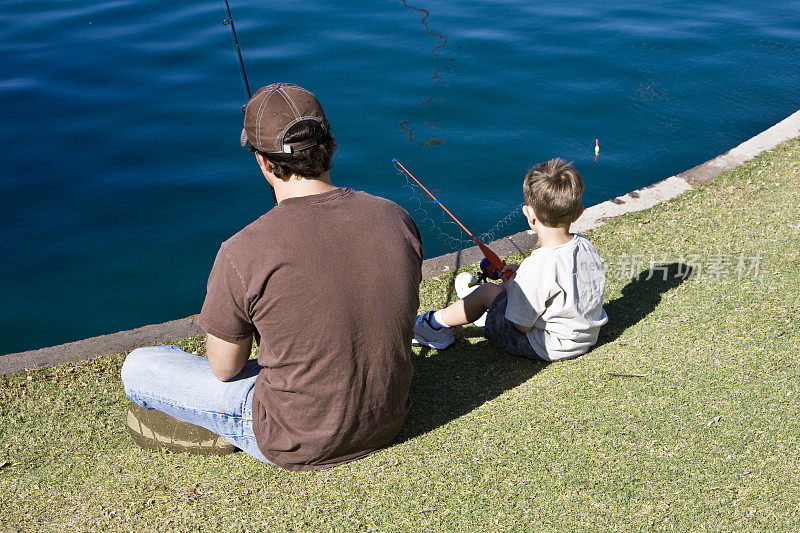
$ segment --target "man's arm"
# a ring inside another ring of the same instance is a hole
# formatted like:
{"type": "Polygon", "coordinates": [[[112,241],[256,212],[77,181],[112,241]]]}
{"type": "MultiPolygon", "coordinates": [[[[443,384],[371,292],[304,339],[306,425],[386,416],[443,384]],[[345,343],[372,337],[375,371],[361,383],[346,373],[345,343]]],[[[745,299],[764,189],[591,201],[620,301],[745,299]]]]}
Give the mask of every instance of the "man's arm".
{"type": "Polygon", "coordinates": [[[242,340],[234,342],[228,342],[212,335],[208,333],[206,343],[206,351],[211,367],[212,371],[216,378],[222,381],[227,381],[239,374],[243,368],[250,356],[252,348],[252,335],[242,340]]]}

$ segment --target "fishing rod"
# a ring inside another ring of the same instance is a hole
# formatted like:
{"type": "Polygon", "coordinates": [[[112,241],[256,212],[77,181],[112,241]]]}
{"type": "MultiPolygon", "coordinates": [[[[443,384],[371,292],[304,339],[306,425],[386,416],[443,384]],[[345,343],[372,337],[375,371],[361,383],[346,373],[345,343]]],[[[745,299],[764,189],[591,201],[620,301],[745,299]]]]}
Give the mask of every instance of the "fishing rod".
{"type": "Polygon", "coordinates": [[[397,165],[410,177],[433,199],[434,203],[440,207],[466,232],[469,237],[473,239],[485,257],[481,262],[480,267],[484,273],[484,277],[492,279],[509,278],[513,272],[503,272],[503,268],[507,265],[495,253],[471,233],[416,177],[408,171],[398,159],[394,158],[392,162],[397,165]]]}
{"type": "MultiPolygon", "coordinates": [[[[247,77],[242,54],[235,28],[228,0],[225,0],[225,4],[227,12],[227,18],[223,20],[223,25],[229,25],[231,30],[233,44],[238,56],[238,61],[243,85],[247,98],[248,103],[252,98],[252,94],[247,77]]],[[[271,191],[274,204],[277,205],[277,199],[275,191],[272,187],[271,191]]],[[[245,112],[246,104],[242,107],[242,111],[245,112]]]]}
{"type": "Polygon", "coordinates": [[[238,60],[243,84],[247,97],[248,101],[252,98],[252,94],[250,88],[247,78],[242,54],[239,43],[234,24],[233,19],[228,0],[225,0],[225,2],[227,13],[227,19],[223,20],[223,25],[230,25],[234,48],[238,55],[238,60]]]}

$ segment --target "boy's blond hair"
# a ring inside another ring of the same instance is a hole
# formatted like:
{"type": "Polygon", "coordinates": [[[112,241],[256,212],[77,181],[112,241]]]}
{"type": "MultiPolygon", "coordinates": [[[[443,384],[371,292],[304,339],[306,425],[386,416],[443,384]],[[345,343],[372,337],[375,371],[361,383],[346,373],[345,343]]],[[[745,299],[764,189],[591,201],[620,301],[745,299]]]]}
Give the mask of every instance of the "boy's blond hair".
{"type": "Polygon", "coordinates": [[[556,158],[536,165],[529,170],[525,178],[523,186],[524,198],[527,205],[532,207],[537,217],[546,227],[558,227],[568,225],[573,222],[581,207],[581,199],[584,188],[583,180],[577,170],[570,164],[560,158],[556,158]]]}

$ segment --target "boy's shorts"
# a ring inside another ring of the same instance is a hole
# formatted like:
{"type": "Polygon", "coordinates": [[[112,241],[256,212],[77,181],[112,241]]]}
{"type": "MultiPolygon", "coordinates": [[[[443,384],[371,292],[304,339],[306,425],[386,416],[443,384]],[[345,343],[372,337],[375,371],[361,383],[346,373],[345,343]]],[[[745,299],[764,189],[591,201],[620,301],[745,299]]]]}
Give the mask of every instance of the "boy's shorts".
{"type": "Polygon", "coordinates": [[[484,335],[489,341],[513,355],[539,360],[541,359],[532,348],[526,334],[516,329],[512,322],[508,321],[505,317],[505,313],[507,305],[507,295],[504,290],[495,298],[487,312],[484,335]]]}

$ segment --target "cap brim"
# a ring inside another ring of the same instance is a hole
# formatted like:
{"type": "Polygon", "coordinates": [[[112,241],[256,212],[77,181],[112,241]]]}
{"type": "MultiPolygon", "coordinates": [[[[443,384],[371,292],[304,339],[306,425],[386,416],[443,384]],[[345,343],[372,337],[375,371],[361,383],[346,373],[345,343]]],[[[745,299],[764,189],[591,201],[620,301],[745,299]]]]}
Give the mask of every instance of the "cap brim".
{"type": "Polygon", "coordinates": [[[248,142],[248,138],[246,132],[246,131],[243,127],[240,138],[241,146],[244,147],[246,146],[248,142]]]}

